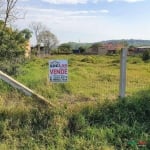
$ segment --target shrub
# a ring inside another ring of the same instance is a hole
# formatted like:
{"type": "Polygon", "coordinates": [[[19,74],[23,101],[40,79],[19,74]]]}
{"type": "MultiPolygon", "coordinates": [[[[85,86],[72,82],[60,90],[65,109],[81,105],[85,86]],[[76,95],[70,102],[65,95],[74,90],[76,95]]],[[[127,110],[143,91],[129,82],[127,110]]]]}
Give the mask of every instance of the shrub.
{"type": "Polygon", "coordinates": [[[142,59],[144,61],[146,61],[150,59],[150,52],[147,50],[143,52],[142,59]]]}
{"type": "Polygon", "coordinates": [[[68,127],[70,131],[70,133],[79,133],[85,126],[86,128],[86,122],[84,116],[81,114],[73,114],[69,120],[68,127]]]}

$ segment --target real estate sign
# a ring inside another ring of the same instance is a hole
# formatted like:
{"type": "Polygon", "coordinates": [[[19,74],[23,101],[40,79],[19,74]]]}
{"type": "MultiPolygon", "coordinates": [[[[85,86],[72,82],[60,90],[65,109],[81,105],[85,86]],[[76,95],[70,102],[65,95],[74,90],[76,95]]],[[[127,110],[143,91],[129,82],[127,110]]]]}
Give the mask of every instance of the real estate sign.
{"type": "Polygon", "coordinates": [[[69,81],[68,80],[68,61],[66,60],[50,60],[49,63],[49,78],[51,82],[61,82],[61,83],[69,81]]]}

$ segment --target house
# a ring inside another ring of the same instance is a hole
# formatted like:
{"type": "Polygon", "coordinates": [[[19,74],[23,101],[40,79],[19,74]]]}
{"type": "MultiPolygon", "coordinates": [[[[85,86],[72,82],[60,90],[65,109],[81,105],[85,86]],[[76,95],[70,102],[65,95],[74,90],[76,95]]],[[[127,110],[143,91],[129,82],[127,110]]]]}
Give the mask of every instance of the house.
{"type": "Polygon", "coordinates": [[[135,49],[135,53],[143,53],[143,52],[148,50],[149,52],[150,50],[150,46],[141,46],[139,47],[138,47],[135,49]]]}
{"type": "Polygon", "coordinates": [[[31,53],[38,56],[44,56],[49,55],[49,51],[44,47],[44,44],[39,44],[41,45],[36,45],[31,47],[31,53]]]}
{"type": "Polygon", "coordinates": [[[107,43],[106,42],[105,47],[107,50],[107,54],[115,54],[123,48],[124,48],[124,45],[121,43],[115,43],[109,42],[111,43],[107,43]]]}
{"type": "Polygon", "coordinates": [[[148,50],[149,52],[150,50],[150,46],[144,46],[136,47],[132,46],[128,48],[128,55],[132,55],[139,54],[143,53],[143,52],[148,50]]]}
{"type": "Polygon", "coordinates": [[[112,43],[107,43],[106,45],[105,43],[105,47],[107,50],[107,54],[116,54],[117,52],[116,44],[112,43]]]}
{"type": "Polygon", "coordinates": [[[93,46],[88,49],[87,53],[92,54],[104,55],[109,54],[115,54],[125,46],[121,43],[114,43],[110,42],[110,43],[93,44],[93,46]]]}
{"type": "Polygon", "coordinates": [[[104,45],[100,45],[98,48],[98,55],[106,55],[107,54],[107,50],[105,46],[104,45]]]}
{"type": "Polygon", "coordinates": [[[103,55],[107,54],[107,50],[105,46],[101,43],[94,43],[91,47],[86,50],[86,54],[90,54],[99,55],[103,55]]]}

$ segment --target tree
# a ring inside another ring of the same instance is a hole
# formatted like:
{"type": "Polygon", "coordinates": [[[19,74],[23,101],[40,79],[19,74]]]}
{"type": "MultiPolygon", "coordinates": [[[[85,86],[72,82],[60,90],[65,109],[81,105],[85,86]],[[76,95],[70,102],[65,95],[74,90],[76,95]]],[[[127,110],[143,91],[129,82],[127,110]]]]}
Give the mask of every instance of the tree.
{"type": "Polygon", "coordinates": [[[58,43],[57,37],[51,32],[48,30],[44,30],[40,32],[38,36],[38,41],[44,45],[45,53],[50,53],[50,51],[54,48],[55,48],[58,43]]]}
{"type": "Polygon", "coordinates": [[[39,43],[39,37],[38,39],[39,36],[39,32],[40,34],[43,30],[47,29],[45,28],[47,27],[40,22],[31,22],[29,26],[33,32],[35,36],[37,46],[39,43]]]}
{"type": "Polygon", "coordinates": [[[3,6],[2,0],[0,0],[0,10],[2,10],[2,6],[3,6]]]}
{"type": "Polygon", "coordinates": [[[0,0],[0,10],[1,14],[0,16],[3,21],[4,21],[3,28],[3,29],[6,28],[7,24],[10,23],[15,20],[19,18],[20,13],[17,9],[17,4],[18,0],[0,0]]]}
{"type": "Polygon", "coordinates": [[[20,55],[24,55],[25,48],[25,44],[26,40],[23,35],[22,33],[17,30],[14,30],[14,32],[11,28],[7,28],[4,30],[0,30],[0,58],[3,59],[12,59],[19,56],[20,55]]]}
{"type": "Polygon", "coordinates": [[[32,30],[36,40],[37,50],[39,53],[40,51],[40,46],[39,35],[42,31],[46,30],[46,26],[44,25],[40,22],[32,22],[29,24],[29,28],[32,30]]]}
{"type": "Polygon", "coordinates": [[[32,37],[32,33],[29,29],[25,29],[21,31],[21,32],[26,40],[28,40],[32,37]]]}
{"type": "Polygon", "coordinates": [[[0,66],[1,70],[2,70],[10,74],[12,74],[16,73],[16,69],[18,66],[18,64],[23,62],[24,58],[25,50],[26,46],[26,42],[27,40],[22,32],[18,31],[19,30],[14,30],[10,27],[8,27],[6,26],[4,30],[3,27],[4,22],[2,21],[0,21],[0,66]]]}
{"type": "Polygon", "coordinates": [[[101,46],[102,46],[102,43],[95,43],[90,47],[95,48],[96,48],[96,49],[101,46]]]}
{"type": "Polygon", "coordinates": [[[83,47],[79,47],[80,54],[81,53],[83,53],[87,50],[83,47]]]}
{"type": "Polygon", "coordinates": [[[142,60],[145,61],[149,60],[150,58],[150,54],[149,50],[147,50],[143,52],[142,56],[142,60]]]}
{"type": "Polygon", "coordinates": [[[70,45],[66,43],[62,44],[58,47],[58,52],[61,53],[72,53],[72,50],[70,45]]]}

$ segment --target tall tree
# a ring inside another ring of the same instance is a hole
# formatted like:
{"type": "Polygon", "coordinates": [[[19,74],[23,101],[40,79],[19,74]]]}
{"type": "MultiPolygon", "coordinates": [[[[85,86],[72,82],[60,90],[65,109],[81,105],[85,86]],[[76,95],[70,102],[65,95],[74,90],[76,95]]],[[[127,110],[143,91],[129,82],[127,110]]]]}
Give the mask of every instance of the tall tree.
{"type": "Polygon", "coordinates": [[[32,22],[29,24],[29,28],[32,30],[36,40],[37,50],[39,54],[40,51],[40,46],[39,35],[42,31],[46,29],[45,25],[44,25],[40,22],[32,22]]]}
{"type": "Polygon", "coordinates": [[[40,42],[39,41],[39,37],[38,39],[39,36],[39,32],[40,34],[43,30],[47,29],[45,28],[47,27],[40,22],[31,22],[29,26],[33,32],[35,36],[37,46],[40,42]]]}
{"type": "Polygon", "coordinates": [[[44,44],[45,53],[50,53],[51,49],[56,47],[56,46],[58,43],[57,37],[51,32],[48,30],[44,30],[40,32],[38,36],[38,41],[43,44],[44,44]]]}
{"type": "Polygon", "coordinates": [[[0,21],[0,57],[1,61],[3,59],[7,59],[11,60],[12,59],[20,56],[20,55],[24,56],[24,54],[26,46],[27,41],[30,39],[31,35],[31,33],[29,29],[25,29],[21,31],[15,30],[14,30],[10,27],[6,27],[4,30],[3,27],[4,22],[2,21],[0,21]]]}
{"type": "Polygon", "coordinates": [[[11,28],[6,27],[4,31],[3,28],[3,24],[0,24],[0,56],[1,60],[4,59],[10,59],[8,60],[18,57],[20,55],[24,55],[25,46],[26,40],[23,34],[17,30],[14,30],[11,28]]]}
{"type": "Polygon", "coordinates": [[[14,30],[10,27],[8,27],[6,26],[4,30],[3,28],[4,22],[2,21],[0,21],[0,69],[10,74],[15,74],[17,68],[20,62],[21,64],[24,60],[25,53],[27,41],[28,40],[23,32],[17,31],[19,30],[14,30]]]}
{"type": "Polygon", "coordinates": [[[20,12],[18,12],[17,8],[17,4],[18,0],[0,0],[0,6],[1,16],[0,16],[3,21],[4,21],[3,28],[6,28],[6,25],[11,22],[19,18],[20,12]]]}

